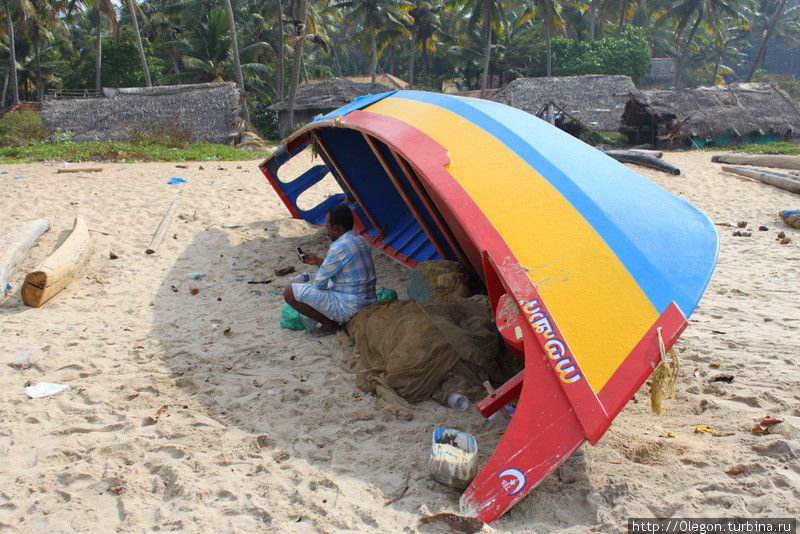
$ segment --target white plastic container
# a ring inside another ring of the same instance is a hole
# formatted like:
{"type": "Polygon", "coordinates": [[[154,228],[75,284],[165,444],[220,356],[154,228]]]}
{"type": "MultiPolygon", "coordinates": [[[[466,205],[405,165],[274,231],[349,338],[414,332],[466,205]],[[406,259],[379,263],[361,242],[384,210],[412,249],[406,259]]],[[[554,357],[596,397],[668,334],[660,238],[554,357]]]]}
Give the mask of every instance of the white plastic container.
{"type": "Polygon", "coordinates": [[[476,475],[478,469],[477,442],[471,434],[452,429],[438,427],[433,432],[431,454],[428,466],[429,471],[434,479],[441,483],[451,487],[465,489],[476,475]]]}

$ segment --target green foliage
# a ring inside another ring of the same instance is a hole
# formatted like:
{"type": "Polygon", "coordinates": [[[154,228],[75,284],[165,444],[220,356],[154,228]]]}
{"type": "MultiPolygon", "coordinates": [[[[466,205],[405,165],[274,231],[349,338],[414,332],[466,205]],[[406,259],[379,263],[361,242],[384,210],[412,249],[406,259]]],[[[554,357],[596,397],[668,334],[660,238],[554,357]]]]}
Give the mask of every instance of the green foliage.
{"type": "MultiPolygon", "coordinates": [[[[131,87],[144,86],[145,84],[135,36],[131,29],[126,28],[121,31],[117,41],[112,38],[103,38],[102,62],[102,82],[104,87],[131,87]]],[[[63,87],[72,89],[85,88],[93,88],[95,84],[95,55],[92,53],[81,56],[63,76],[63,87]]],[[[149,41],[143,37],[143,46],[150,70],[152,82],[157,84],[161,77],[165,64],[163,60],[156,56],[149,41]]]]}
{"type": "Polygon", "coordinates": [[[602,136],[604,141],[609,141],[615,143],[627,143],[628,141],[627,137],[623,134],[619,132],[613,131],[603,131],[598,133],[602,136]]]}
{"type": "Polygon", "coordinates": [[[155,144],[142,144],[120,141],[65,142],[57,143],[34,141],[23,146],[0,148],[0,163],[19,163],[41,161],[63,161],[70,162],[93,161],[121,162],[142,161],[208,161],[212,160],[227,161],[262,160],[267,154],[250,152],[230,147],[226,145],[198,142],[178,148],[155,144]]]}
{"type": "Polygon", "coordinates": [[[27,144],[32,141],[40,141],[46,137],[47,132],[42,123],[41,117],[38,113],[30,111],[21,111],[6,114],[0,121],[0,146],[5,147],[15,147],[27,144]]]}
{"type": "MultiPolygon", "coordinates": [[[[552,38],[553,76],[592,74],[618,74],[630,76],[636,84],[640,83],[651,69],[650,55],[647,41],[642,30],[637,28],[628,28],[621,38],[608,37],[594,41],[581,41],[559,37],[552,38]]],[[[535,74],[542,75],[546,74],[546,49],[544,43],[539,43],[535,49],[535,74]]]]}
{"type": "Polygon", "coordinates": [[[264,138],[269,139],[276,139],[279,137],[278,118],[278,112],[268,108],[273,104],[268,100],[262,100],[255,103],[255,112],[252,116],[255,125],[264,138]]]}
{"type": "Polygon", "coordinates": [[[760,144],[755,144],[736,147],[736,151],[751,154],[789,155],[800,155],[800,144],[785,142],[776,142],[760,144]]]}

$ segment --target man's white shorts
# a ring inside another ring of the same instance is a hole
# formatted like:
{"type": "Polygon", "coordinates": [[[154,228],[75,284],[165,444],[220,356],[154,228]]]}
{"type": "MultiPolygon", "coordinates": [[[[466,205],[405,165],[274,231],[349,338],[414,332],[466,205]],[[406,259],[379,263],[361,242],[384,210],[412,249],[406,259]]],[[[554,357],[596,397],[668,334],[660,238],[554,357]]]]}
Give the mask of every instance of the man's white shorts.
{"type": "MultiPolygon", "coordinates": [[[[308,283],[293,283],[292,288],[295,299],[310,306],[332,320],[338,323],[345,323],[363,308],[370,303],[358,298],[331,290],[321,290],[308,283]]],[[[307,330],[313,330],[318,323],[314,320],[300,314],[303,323],[307,330]]]]}

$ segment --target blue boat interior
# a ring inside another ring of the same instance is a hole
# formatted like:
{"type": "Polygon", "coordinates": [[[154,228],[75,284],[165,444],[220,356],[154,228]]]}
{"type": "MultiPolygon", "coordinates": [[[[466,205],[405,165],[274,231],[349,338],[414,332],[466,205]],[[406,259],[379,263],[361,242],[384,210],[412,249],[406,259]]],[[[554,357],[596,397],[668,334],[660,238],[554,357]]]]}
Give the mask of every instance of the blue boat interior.
{"type": "Polygon", "coordinates": [[[419,262],[444,259],[457,260],[465,256],[453,248],[459,247],[446,222],[430,199],[423,184],[410,164],[398,156],[384,143],[359,131],[343,128],[321,127],[290,144],[282,146],[263,165],[300,216],[314,225],[324,224],[327,211],[331,206],[347,201],[363,226],[363,234],[390,255],[412,267],[419,262]],[[298,199],[302,193],[320,182],[330,172],[344,192],[331,196],[312,208],[303,211],[298,205],[298,199]],[[288,182],[278,179],[279,168],[310,145],[324,163],[315,165],[296,178],[288,182]]]}

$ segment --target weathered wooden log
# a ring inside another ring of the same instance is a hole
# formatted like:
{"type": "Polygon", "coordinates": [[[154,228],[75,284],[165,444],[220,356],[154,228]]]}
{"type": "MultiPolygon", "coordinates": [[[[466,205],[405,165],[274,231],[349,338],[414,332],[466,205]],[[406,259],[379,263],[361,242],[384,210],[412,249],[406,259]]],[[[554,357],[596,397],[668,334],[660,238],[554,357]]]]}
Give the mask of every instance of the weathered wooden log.
{"type": "Polygon", "coordinates": [[[655,169],[675,175],[679,175],[681,171],[676,167],[648,154],[631,150],[606,150],[604,153],[620,162],[631,163],[655,169]]]}
{"type": "Polygon", "coordinates": [[[664,156],[662,151],[651,150],[639,149],[629,149],[635,152],[640,152],[647,155],[660,159],[664,156]]]}
{"type": "Polygon", "coordinates": [[[77,173],[88,172],[86,173],[95,172],[102,172],[104,168],[62,168],[57,170],[57,174],[66,173],[77,173]]]}
{"type": "Polygon", "coordinates": [[[27,275],[22,290],[22,299],[27,306],[38,307],[49,300],[72,282],[80,269],[88,258],[90,247],[90,238],[87,225],[82,216],[76,216],[72,232],[62,244],[32,272],[27,275]]]}
{"type": "Polygon", "coordinates": [[[787,174],[758,169],[753,169],[745,167],[722,166],[723,171],[751,178],[782,189],[796,193],[800,193],[800,178],[787,174]]]}
{"type": "Polygon", "coordinates": [[[50,222],[46,219],[38,219],[21,225],[11,230],[0,238],[0,297],[4,294],[6,290],[8,282],[21,261],[23,260],[37,239],[50,228],[50,222]]]}
{"type": "Polygon", "coordinates": [[[155,253],[157,248],[163,240],[168,226],[173,216],[175,210],[178,204],[179,199],[177,196],[172,202],[164,215],[157,228],[145,253],[149,255],[155,253]]]}
{"type": "Polygon", "coordinates": [[[782,155],[751,155],[729,154],[717,155],[712,157],[712,162],[740,165],[746,165],[764,167],[800,170],[800,156],[782,155]]]}

